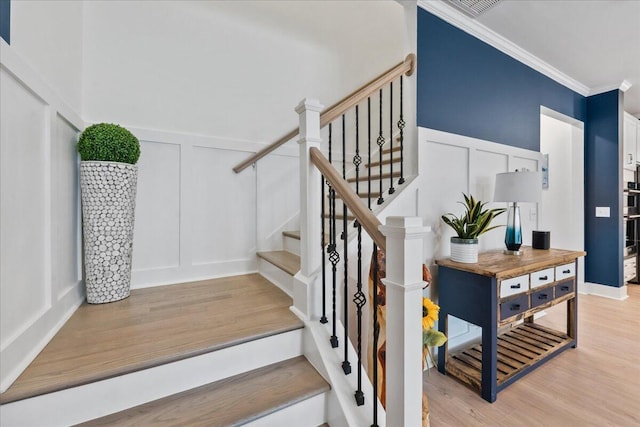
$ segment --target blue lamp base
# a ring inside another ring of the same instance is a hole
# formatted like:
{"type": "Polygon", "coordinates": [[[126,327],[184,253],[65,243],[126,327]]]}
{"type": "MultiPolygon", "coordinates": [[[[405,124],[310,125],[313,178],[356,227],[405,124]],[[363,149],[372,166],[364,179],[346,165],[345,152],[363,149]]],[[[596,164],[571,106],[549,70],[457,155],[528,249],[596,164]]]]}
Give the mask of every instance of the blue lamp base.
{"type": "Polygon", "coordinates": [[[507,249],[503,252],[506,254],[513,255],[521,255],[519,250],[522,244],[522,232],[520,214],[519,206],[514,202],[513,205],[509,207],[508,214],[505,237],[505,244],[507,249]]]}

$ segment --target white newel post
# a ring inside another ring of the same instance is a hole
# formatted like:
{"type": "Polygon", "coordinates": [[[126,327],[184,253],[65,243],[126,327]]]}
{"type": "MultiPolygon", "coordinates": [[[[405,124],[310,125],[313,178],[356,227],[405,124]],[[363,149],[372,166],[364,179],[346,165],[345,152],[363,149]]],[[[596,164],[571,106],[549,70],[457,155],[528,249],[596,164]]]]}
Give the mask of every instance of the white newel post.
{"type": "Polygon", "coordinates": [[[386,367],[386,425],[396,427],[412,427],[421,426],[422,400],[422,291],[424,284],[422,280],[423,246],[423,239],[430,228],[424,227],[421,217],[388,217],[385,225],[379,227],[386,238],[386,278],[382,280],[386,287],[387,324],[386,367]]]}
{"type": "Polygon", "coordinates": [[[321,201],[320,172],[311,162],[309,150],[313,147],[320,148],[320,113],[324,107],[316,99],[303,99],[296,108],[299,118],[300,187],[300,230],[301,270],[294,278],[294,307],[308,319],[320,318],[321,302],[319,295],[320,290],[318,286],[314,287],[313,283],[321,266],[321,222],[320,213],[321,201]]]}

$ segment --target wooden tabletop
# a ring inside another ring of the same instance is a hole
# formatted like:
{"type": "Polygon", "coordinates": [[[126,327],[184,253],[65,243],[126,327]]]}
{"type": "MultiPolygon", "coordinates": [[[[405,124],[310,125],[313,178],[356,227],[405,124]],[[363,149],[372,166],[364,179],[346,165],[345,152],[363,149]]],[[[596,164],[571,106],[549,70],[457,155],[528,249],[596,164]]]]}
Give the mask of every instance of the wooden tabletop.
{"type": "Polygon", "coordinates": [[[452,268],[485,276],[494,277],[498,279],[513,277],[560,264],[573,262],[575,259],[586,255],[585,251],[576,251],[557,249],[542,250],[524,246],[520,248],[521,255],[517,256],[504,254],[502,249],[478,253],[478,263],[463,263],[455,262],[448,258],[436,260],[436,264],[440,266],[452,268]]]}

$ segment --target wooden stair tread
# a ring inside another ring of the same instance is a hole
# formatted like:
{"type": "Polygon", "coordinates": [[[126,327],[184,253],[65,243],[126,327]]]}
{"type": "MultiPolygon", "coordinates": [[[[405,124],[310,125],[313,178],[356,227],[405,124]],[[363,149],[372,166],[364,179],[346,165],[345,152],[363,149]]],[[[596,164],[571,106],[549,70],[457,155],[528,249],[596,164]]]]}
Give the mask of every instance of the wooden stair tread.
{"type": "Polygon", "coordinates": [[[6,403],[138,371],[284,332],[302,328],[303,324],[289,309],[292,299],[258,273],[175,285],[132,290],[129,298],[113,303],[97,305],[83,304],[9,389],[0,395],[0,403],[6,403]]]}
{"type": "MultiPolygon", "coordinates": [[[[374,180],[387,179],[391,177],[390,173],[383,173],[382,175],[378,174],[372,174],[371,179],[372,180],[374,180]]],[[[361,181],[360,182],[369,180],[368,179],[367,173],[358,177],[357,181],[361,181]]],[[[350,177],[352,178],[347,178],[347,182],[352,183],[352,182],[356,182],[356,178],[354,177],[350,177]]],[[[400,177],[400,171],[394,171],[393,175],[392,176],[395,177],[400,177]]]]}
{"type": "Polygon", "coordinates": [[[283,270],[293,276],[300,271],[300,258],[299,256],[287,251],[279,250],[281,251],[270,251],[258,252],[257,255],[262,258],[283,270]]]}
{"type": "MultiPolygon", "coordinates": [[[[372,191],[370,194],[370,195],[373,200],[374,196],[375,198],[379,197],[380,193],[379,191],[372,191]]],[[[358,197],[367,199],[366,198],[368,197],[368,193],[359,192],[358,195],[358,197]]],[[[336,193],[336,200],[341,199],[341,197],[340,195],[336,193]]]]}
{"type": "Polygon", "coordinates": [[[283,231],[283,236],[293,238],[293,239],[300,240],[300,230],[291,230],[289,231],[283,231]]]}
{"type": "Polygon", "coordinates": [[[389,154],[391,151],[396,152],[398,152],[402,150],[402,146],[400,145],[396,145],[398,146],[394,146],[393,149],[388,148],[383,150],[383,155],[385,154],[389,154]]]}
{"type": "MultiPolygon", "coordinates": [[[[336,220],[342,220],[344,219],[344,215],[340,214],[336,214],[336,220]]],[[[355,216],[348,214],[347,216],[347,220],[350,221],[355,220],[355,216]]],[[[325,212],[324,217],[326,219],[330,218],[329,214],[325,212]]]]}
{"type": "Polygon", "coordinates": [[[81,426],[133,426],[152,425],[156,427],[171,426],[224,426],[244,424],[327,391],[331,388],[307,360],[303,355],[277,363],[180,393],[81,424],[81,426]]]}
{"type": "Polygon", "coordinates": [[[387,165],[393,163],[400,163],[401,161],[400,157],[395,157],[392,159],[386,159],[381,162],[380,161],[376,161],[369,164],[367,164],[364,166],[368,168],[377,167],[381,165],[387,165]]]}

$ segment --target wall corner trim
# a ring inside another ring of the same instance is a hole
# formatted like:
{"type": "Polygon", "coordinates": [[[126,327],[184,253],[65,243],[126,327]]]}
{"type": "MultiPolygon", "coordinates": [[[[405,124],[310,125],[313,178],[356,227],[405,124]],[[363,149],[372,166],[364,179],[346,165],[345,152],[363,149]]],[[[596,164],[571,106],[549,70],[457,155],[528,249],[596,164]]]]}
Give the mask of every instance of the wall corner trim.
{"type": "Polygon", "coordinates": [[[492,30],[442,2],[425,0],[417,0],[418,6],[427,11],[495,48],[559,83],[583,96],[591,95],[591,91],[589,87],[581,83],[560,71],[548,63],[544,61],[502,36],[492,30]]]}

